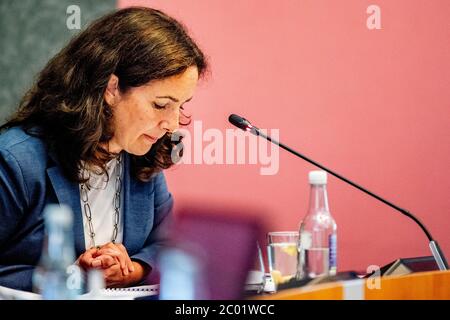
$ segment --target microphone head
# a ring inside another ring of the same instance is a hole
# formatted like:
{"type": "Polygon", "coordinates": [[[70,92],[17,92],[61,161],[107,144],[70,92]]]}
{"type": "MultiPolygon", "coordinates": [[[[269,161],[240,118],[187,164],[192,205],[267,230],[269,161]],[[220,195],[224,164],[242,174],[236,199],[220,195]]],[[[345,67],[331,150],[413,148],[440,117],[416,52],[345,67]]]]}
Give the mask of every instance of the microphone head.
{"type": "Polygon", "coordinates": [[[239,128],[245,131],[249,131],[252,127],[252,126],[249,121],[244,118],[240,116],[235,114],[231,114],[228,119],[230,123],[239,128]]]}

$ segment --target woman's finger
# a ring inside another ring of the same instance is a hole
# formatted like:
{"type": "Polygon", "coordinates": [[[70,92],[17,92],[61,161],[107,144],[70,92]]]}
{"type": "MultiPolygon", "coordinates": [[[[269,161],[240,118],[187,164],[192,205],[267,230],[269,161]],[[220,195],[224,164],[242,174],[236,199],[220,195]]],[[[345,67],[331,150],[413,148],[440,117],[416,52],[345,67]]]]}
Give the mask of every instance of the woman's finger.
{"type": "Polygon", "coordinates": [[[117,248],[123,252],[126,258],[127,262],[128,269],[130,272],[134,272],[134,267],[131,258],[130,258],[126,249],[124,245],[123,247],[123,244],[116,244],[117,248]]]}
{"type": "Polygon", "coordinates": [[[101,268],[106,269],[116,264],[117,264],[117,260],[113,257],[109,255],[100,255],[91,262],[91,266],[94,268],[101,268]]]}
{"type": "Polygon", "coordinates": [[[122,271],[118,265],[116,265],[104,270],[104,276],[105,282],[109,288],[110,287],[117,285],[121,285],[120,284],[123,280],[123,275],[122,271]]]}
{"type": "Polygon", "coordinates": [[[115,246],[112,247],[108,245],[105,245],[105,246],[99,249],[97,253],[104,255],[109,255],[116,258],[119,263],[121,268],[124,275],[128,275],[129,273],[127,265],[127,258],[123,252],[118,248],[115,246]]]}
{"type": "Polygon", "coordinates": [[[123,252],[117,247],[115,243],[111,242],[108,242],[100,247],[98,250],[99,254],[103,252],[105,251],[103,250],[111,250],[115,252],[116,253],[111,253],[111,254],[119,259],[120,259],[120,263],[121,267],[123,270],[126,269],[127,262],[126,257],[120,258],[121,255],[122,257],[123,252]],[[119,255],[116,254],[119,253],[119,255]]]}
{"type": "Polygon", "coordinates": [[[94,255],[97,250],[96,248],[92,248],[88,250],[80,256],[79,261],[80,266],[86,269],[90,267],[92,262],[94,259],[94,255]]]}
{"type": "Polygon", "coordinates": [[[113,257],[117,260],[120,265],[121,269],[123,270],[127,268],[127,262],[126,258],[122,252],[118,249],[117,248],[113,249],[106,248],[104,249],[100,249],[99,252],[98,250],[99,254],[105,254],[109,255],[113,257]]]}

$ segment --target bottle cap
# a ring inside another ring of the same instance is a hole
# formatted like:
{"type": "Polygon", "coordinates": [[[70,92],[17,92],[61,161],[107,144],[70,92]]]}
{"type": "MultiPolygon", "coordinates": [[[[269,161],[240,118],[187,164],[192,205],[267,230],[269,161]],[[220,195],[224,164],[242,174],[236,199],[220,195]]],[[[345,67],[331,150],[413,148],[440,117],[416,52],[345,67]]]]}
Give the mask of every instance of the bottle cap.
{"type": "Polygon", "coordinates": [[[318,171],[310,171],[309,174],[309,183],[315,185],[323,185],[327,184],[327,175],[326,171],[316,170],[318,171]]]}
{"type": "Polygon", "coordinates": [[[46,206],[44,210],[44,214],[45,220],[47,223],[60,225],[67,226],[71,224],[73,220],[72,212],[70,208],[65,205],[51,204],[46,206]]]}

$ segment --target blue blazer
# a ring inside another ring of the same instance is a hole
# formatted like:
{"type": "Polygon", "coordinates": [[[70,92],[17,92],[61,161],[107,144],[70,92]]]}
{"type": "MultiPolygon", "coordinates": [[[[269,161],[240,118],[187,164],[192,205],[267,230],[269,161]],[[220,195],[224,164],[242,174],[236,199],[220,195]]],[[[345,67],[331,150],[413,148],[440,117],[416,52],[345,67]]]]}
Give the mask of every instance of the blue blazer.
{"type": "MultiPolygon", "coordinates": [[[[50,203],[58,203],[70,206],[74,214],[74,223],[75,249],[77,257],[86,251],[78,184],[70,181],[64,176],[55,156],[50,153],[46,145],[41,139],[27,134],[19,126],[7,130],[0,135],[0,285],[28,291],[32,290],[32,274],[39,261],[43,244],[44,232],[43,208],[50,203]]],[[[167,240],[167,230],[173,205],[173,199],[167,188],[163,172],[159,173],[148,182],[140,182],[130,174],[129,155],[124,156],[123,205],[124,228],[123,243],[131,259],[139,261],[154,269],[157,252],[167,240]]]]}

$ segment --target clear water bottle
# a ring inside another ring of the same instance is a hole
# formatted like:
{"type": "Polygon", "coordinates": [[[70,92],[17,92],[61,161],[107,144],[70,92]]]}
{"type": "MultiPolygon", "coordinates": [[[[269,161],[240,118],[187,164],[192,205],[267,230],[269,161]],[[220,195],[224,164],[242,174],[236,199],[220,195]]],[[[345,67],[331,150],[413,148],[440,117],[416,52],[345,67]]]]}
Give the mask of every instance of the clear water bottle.
{"type": "Polygon", "coordinates": [[[75,258],[75,254],[73,232],[73,218],[71,210],[66,206],[56,204],[47,206],[44,211],[45,227],[46,233],[39,265],[37,266],[33,276],[33,287],[34,291],[41,294],[43,299],[50,300],[64,300],[77,298],[81,291],[82,277],[80,268],[74,264],[75,258]]]}
{"type": "Polygon", "coordinates": [[[205,274],[203,266],[204,262],[196,255],[181,247],[169,247],[161,252],[159,259],[159,267],[161,272],[159,300],[203,300],[210,299],[209,292],[206,285],[204,276],[205,274]]]}
{"type": "Polygon", "coordinates": [[[337,226],[329,210],[326,186],[327,182],[327,175],[325,171],[311,171],[309,174],[310,192],[309,209],[307,214],[301,223],[299,234],[298,255],[298,264],[297,279],[310,278],[314,278],[329,275],[335,275],[337,270],[337,226]]]}

